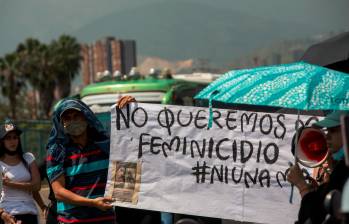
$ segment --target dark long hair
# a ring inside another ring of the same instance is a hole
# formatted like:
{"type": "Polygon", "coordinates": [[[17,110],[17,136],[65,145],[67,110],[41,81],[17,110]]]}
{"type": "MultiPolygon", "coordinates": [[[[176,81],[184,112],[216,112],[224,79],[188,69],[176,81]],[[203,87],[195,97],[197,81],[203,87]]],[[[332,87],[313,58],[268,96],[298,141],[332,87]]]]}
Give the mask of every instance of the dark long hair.
{"type": "MultiPolygon", "coordinates": [[[[17,148],[16,150],[21,160],[27,169],[29,170],[29,165],[26,161],[23,156],[24,153],[22,148],[20,134],[19,136],[17,132],[15,132],[18,137],[19,142],[18,143],[17,148]]],[[[6,135],[1,139],[0,140],[0,157],[2,157],[5,153],[5,148],[6,150],[4,143],[4,139],[6,136],[6,135]]]]}

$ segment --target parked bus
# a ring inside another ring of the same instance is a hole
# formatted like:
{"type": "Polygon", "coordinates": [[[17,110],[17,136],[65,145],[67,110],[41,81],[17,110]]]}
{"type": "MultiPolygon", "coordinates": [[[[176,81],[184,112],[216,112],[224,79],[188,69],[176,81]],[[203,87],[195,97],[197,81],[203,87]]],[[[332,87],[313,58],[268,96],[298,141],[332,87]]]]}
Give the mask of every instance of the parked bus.
{"type": "Polygon", "coordinates": [[[86,103],[107,128],[109,126],[110,118],[110,106],[116,103],[122,96],[129,95],[134,97],[138,102],[145,103],[151,103],[166,104],[179,105],[192,106],[196,103],[193,98],[197,92],[198,92],[208,84],[199,80],[197,81],[194,80],[188,81],[181,77],[179,78],[164,78],[164,79],[153,77],[142,78],[144,79],[120,80],[112,80],[91,84],[82,89],[80,93],[80,97],[83,102],[86,103]]]}

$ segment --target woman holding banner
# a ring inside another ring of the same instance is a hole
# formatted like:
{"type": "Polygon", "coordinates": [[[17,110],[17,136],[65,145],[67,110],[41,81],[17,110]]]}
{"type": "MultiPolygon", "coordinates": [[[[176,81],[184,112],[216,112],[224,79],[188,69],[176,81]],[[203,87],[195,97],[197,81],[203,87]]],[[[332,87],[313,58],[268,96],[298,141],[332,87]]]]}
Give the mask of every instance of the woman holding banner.
{"type": "Polygon", "coordinates": [[[305,223],[311,221],[311,223],[321,223],[325,220],[327,213],[324,204],[324,199],[329,192],[333,190],[337,190],[341,192],[346,180],[349,176],[349,168],[345,166],[343,149],[343,145],[341,133],[340,116],[347,113],[338,111],[328,115],[325,119],[314,124],[314,126],[321,128],[325,128],[327,132],[326,135],[327,146],[330,151],[329,162],[328,164],[333,164],[328,182],[324,182],[317,187],[313,185],[309,185],[306,181],[298,164],[291,167],[287,177],[289,182],[297,187],[302,197],[301,205],[298,216],[298,221],[295,223],[305,223]]]}

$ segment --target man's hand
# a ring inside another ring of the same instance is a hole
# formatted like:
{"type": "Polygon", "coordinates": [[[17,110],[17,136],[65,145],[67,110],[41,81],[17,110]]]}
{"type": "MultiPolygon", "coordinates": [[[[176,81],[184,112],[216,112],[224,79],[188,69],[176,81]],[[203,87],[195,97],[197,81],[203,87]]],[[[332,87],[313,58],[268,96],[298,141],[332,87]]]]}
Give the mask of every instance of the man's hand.
{"type": "Polygon", "coordinates": [[[76,205],[94,207],[104,211],[112,208],[111,202],[113,202],[114,201],[110,198],[100,197],[93,199],[81,196],[66,189],[65,186],[65,175],[63,174],[51,183],[52,188],[55,194],[57,200],[76,205]]]}
{"type": "Polygon", "coordinates": [[[295,165],[291,167],[287,176],[287,179],[289,182],[297,187],[302,198],[305,196],[303,195],[305,195],[313,190],[312,186],[309,186],[306,181],[302,171],[298,164],[295,165]]]}
{"type": "Polygon", "coordinates": [[[293,184],[299,189],[303,187],[307,184],[303,175],[303,173],[298,164],[296,164],[291,167],[287,176],[287,180],[292,184],[293,184]]]}
{"type": "Polygon", "coordinates": [[[121,109],[128,104],[132,102],[136,102],[136,99],[134,97],[130,96],[124,96],[120,98],[116,105],[117,107],[121,109]]]}
{"type": "Polygon", "coordinates": [[[103,211],[105,211],[112,208],[112,205],[111,204],[114,200],[110,198],[103,197],[99,197],[91,200],[93,200],[93,206],[103,211]]]}

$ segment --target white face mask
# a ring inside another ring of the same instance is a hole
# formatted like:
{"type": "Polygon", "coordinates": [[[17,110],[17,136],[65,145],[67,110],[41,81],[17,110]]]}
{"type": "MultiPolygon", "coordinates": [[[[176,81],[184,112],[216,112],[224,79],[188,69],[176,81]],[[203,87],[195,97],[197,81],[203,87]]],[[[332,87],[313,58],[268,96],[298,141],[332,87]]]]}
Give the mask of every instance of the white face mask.
{"type": "Polygon", "coordinates": [[[84,131],[86,131],[87,126],[87,122],[83,120],[84,121],[72,121],[64,127],[64,131],[65,133],[73,136],[77,136],[81,135],[84,131]]]}

